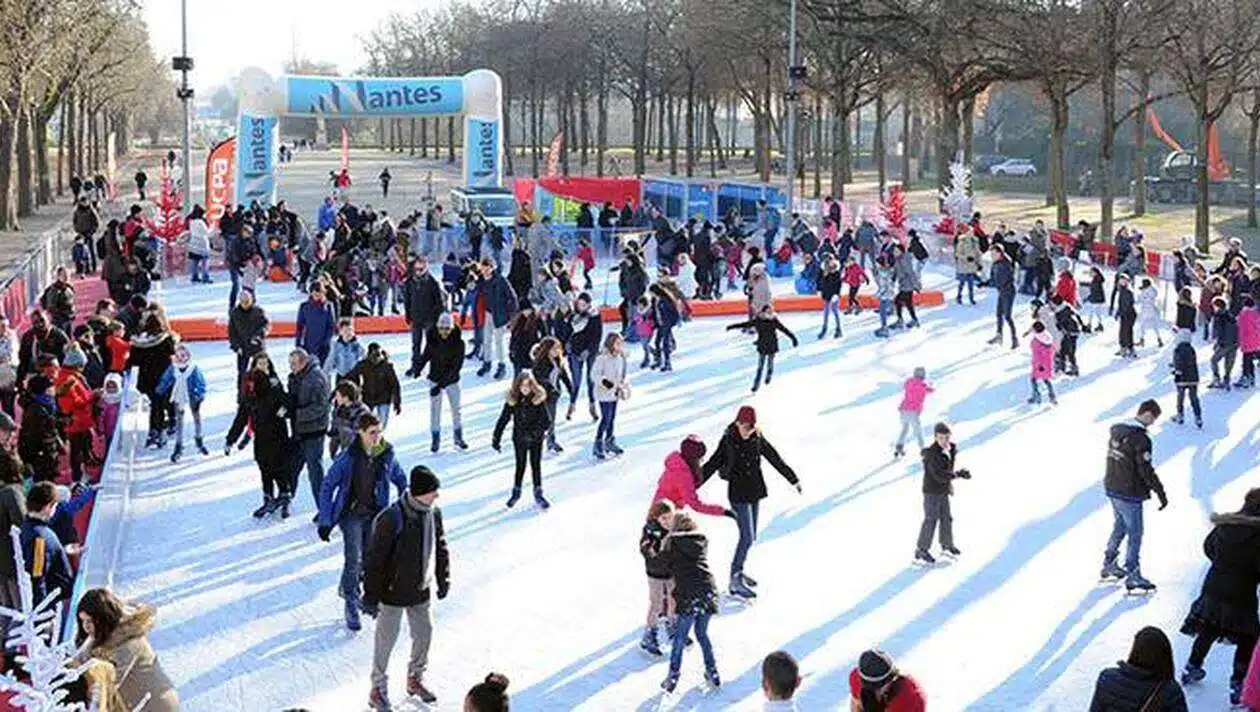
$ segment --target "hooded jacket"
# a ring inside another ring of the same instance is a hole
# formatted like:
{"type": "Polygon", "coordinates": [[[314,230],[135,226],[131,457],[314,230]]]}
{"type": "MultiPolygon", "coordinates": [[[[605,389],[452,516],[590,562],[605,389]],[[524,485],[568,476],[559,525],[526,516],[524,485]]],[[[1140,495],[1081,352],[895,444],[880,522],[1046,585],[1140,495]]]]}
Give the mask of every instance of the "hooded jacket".
{"type": "Polygon", "coordinates": [[[106,641],[92,644],[88,652],[91,657],[113,663],[120,677],[128,671],[119,684],[118,690],[128,709],[138,706],[147,694],[150,698],[144,705],[145,712],[177,712],[180,706],[178,694],[173,684],[162,668],[147,636],[154,626],[157,611],[153,606],[143,604],[125,608],[122,619],[106,641]]]}
{"type": "Polygon", "coordinates": [[[334,379],[340,379],[353,370],[364,357],[365,349],[356,337],[352,337],[349,341],[344,341],[339,337],[333,340],[325,368],[332,373],[334,379]]]}
{"type": "Polygon", "coordinates": [[[1135,420],[1113,425],[1110,430],[1104,486],[1108,496],[1138,502],[1148,500],[1153,490],[1164,498],[1164,488],[1152,465],[1152,444],[1145,426],[1135,420]]]}
{"type": "Polygon", "coordinates": [[[793,486],[799,483],[797,476],[758,429],[747,438],[742,438],[735,423],[727,427],[716,449],[702,468],[702,481],[706,481],[715,472],[728,481],[728,498],[731,503],[755,503],[767,496],[767,489],[761,467],[762,457],[768,462],[793,486]]]}
{"type": "Polygon", "coordinates": [[[673,532],[666,536],[661,551],[661,556],[667,560],[674,583],[674,596],[678,612],[683,615],[699,610],[711,613],[717,613],[717,591],[715,582],[707,561],[708,541],[704,534],[697,531],[684,532],[673,532]]]}
{"type": "Polygon", "coordinates": [[[382,440],[383,448],[375,457],[371,457],[364,451],[361,438],[338,455],[326,474],[318,495],[318,522],[320,526],[332,527],[338,524],[347,512],[351,503],[354,477],[367,467],[376,468],[372,471],[374,500],[363,504],[379,511],[385,509],[390,503],[389,485],[393,484],[399,497],[403,496],[407,487],[406,477],[396,459],[393,446],[382,440]]]}
{"type": "Polygon", "coordinates": [[[1186,340],[1177,344],[1173,352],[1172,367],[1175,385],[1180,386],[1199,385],[1199,374],[1197,362],[1197,354],[1192,344],[1186,340]]]}
{"type": "Polygon", "coordinates": [[[444,338],[439,329],[434,328],[429,331],[418,368],[422,370],[427,363],[429,367],[428,379],[435,387],[443,388],[458,383],[465,356],[465,344],[459,331],[452,327],[444,338]]]}
{"type": "Polygon", "coordinates": [[[1032,355],[1031,362],[1031,379],[1039,381],[1050,381],[1053,375],[1054,368],[1055,340],[1048,329],[1043,331],[1034,333],[1030,346],[1032,355]]]}
{"type": "Polygon", "coordinates": [[[371,538],[364,556],[363,575],[364,602],[370,604],[380,603],[398,607],[408,607],[429,602],[435,585],[439,598],[444,598],[450,582],[449,553],[445,537],[442,513],[439,507],[416,506],[403,494],[400,499],[378,514],[373,522],[371,538]]]}
{"type": "Polygon", "coordinates": [[[674,451],[667,456],[664,463],[664,470],[659,480],[652,502],[667,500],[679,508],[687,507],[697,512],[714,516],[722,516],[725,512],[725,507],[706,503],[698,498],[696,479],[690,467],[679,451],[674,451]]]}
{"type": "Polygon", "coordinates": [[[544,389],[540,388],[528,399],[520,402],[506,401],[494,428],[492,442],[496,447],[500,444],[503,433],[509,421],[513,423],[513,441],[522,444],[531,444],[543,442],[551,421],[546,405],[547,397],[544,389]]]}
{"type": "Polygon", "coordinates": [[[136,386],[138,391],[150,397],[156,394],[158,383],[170,364],[177,338],[171,331],[163,331],[155,334],[147,332],[139,334],[132,339],[129,355],[129,366],[134,366],[137,370],[136,386]]]}
{"type": "Polygon", "coordinates": [[[1099,675],[1088,712],[1139,712],[1150,699],[1149,712],[1187,712],[1187,706],[1183,691],[1176,680],[1159,681],[1151,671],[1131,665],[1125,661],[1119,661],[1115,667],[1104,669],[1099,675]]]}
{"type": "Polygon", "coordinates": [[[381,350],[379,360],[374,360],[369,351],[369,356],[360,361],[344,378],[360,386],[364,404],[371,408],[379,405],[392,404],[397,408],[401,406],[401,394],[399,382],[393,365],[390,361],[387,353],[381,350]]]}
{"type": "Polygon", "coordinates": [[[1239,513],[1213,514],[1211,521],[1214,527],[1203,542],[1203,550],[1211,565],[1204,579],[1200,595],[1192,605],[1182,630],[1189,634],[1197,634],[1207,627],[1218,630],[1233,642],[1252,640],[1260,633],[1260,619],[1257,614],[1257,587],[1260,583],[1260,516],[1239,513]]]}

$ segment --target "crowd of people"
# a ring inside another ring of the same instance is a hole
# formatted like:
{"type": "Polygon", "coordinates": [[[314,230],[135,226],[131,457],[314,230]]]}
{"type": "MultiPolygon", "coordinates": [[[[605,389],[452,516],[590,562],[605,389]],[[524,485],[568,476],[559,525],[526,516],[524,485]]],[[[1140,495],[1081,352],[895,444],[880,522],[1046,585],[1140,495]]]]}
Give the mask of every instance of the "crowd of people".
{"type": "MultiPolygon", "coordinates": [[[[429,704],[437,699],[425,680],[436,602],[447,597],[452,582],[436,474],[421,464],[406,471],[383,433],[404,407],[400,377],[380,343],[359,341],[356,317],[400,313],[410,330],[411,352],[404,378],[428,380],[431,452],[441,451],[445,400],[454,449],[467,449],[461,409],[463,366],[476,359],[475,378],[508,380],[503,408],[487,440],[497,452],[510,425],[515,469],[506,508],[518,505],[527,468],[536,506],[551,507],[543,491],[543,452],[562,452],[555,424],[575,417],[584,386],[596,462],[623,454],[614,430],[619,406],[632,398],[630,344],[641,346],[640,368],[669,373],[694,302],[742,288],[748,319],[727,326],[753,337],[758,357],[752,392],[771,382],[780,333],[799,343],[776,315],[770,279],[788,269],[797,292],[822,297],[821,339],[842,337],[841,319],[863,311],[862,289],[870,287],[882,339],[919,324],[914,301],[934,249],[951,255],[957,275],[956,304],[974,304],[977,287],[996,293],[996,343],[1020,347],[1013,317],[1017,291],[1029,296],[1030,403],[1056,399],[1053,380],[1078,375],[1077,340],[1102,334],[1110,317],[1119,321],[1117,355],[1124,358],[1172,333],[1178,423],[1186,396],[1201,428],[1196,339],[1212,341],[1213,389],[1250,388],[1260,351],[1260,271],[1234,243],[1219,268],[1211,271],[1191,249],[1176,253],[1176,324],[1167,327],[1140,239],[1117,235],[1119,265],[1109,291],[1105,271],[1081,262],[1091,246],[1087,230],[1068,250],[1057,249],[1040,221],[1022,236],[1002,226],[988,234],[976,214],[944,247],[930,249],[913,229],[902,236],[866,220],[842,230],[841,203],[828,200],[815,224],[794,213],[783,230],[779,212],[764,202],[747,222],[738,214],[676,225],[651,205],[581,206],[574,243],[525,203],[511,231],[491,227],[478,212],[460,216],[466,242],[445,241],[450,226],[439,205],[399,221],[349,200],[349,174],[332,174],[333,194],[322,203],[310,228],[287,204],[236,206],[212,227],[199,207],[190,212],[183,242],[192,281],[208,282],[212,257],[221,253],[232,287],[227,336],[237,363],[237,412],[224,444],[227,452],[253,445],[263,498],[253,517],[288,517],[305,469],[320,540],[340,530],[344,562],[339,587],[347,629],[360,630],[364,613],[377,621],[369,703],[376,710],[392,710],[386,670],[405,612],[412,641],[405,692],[429,704]],[[270,321],[255,291],[261,280],[291,281],[303,294],[287,379],[281,380],[268,352],[270,321]],[[592,288],[595,246],[616,252],[619,323],[604,324],[592,288]],[[1231,383],[1236,353],[1241,352],[1242,376],[1231,383]]],[[[60,267],[20,339],[1,321],[0,406],[11,417],[0,470],[12,470],[13,497],[0,493],[0,516],[13,508],[44,552],[38,584],[69,596],[75,542],[63,523],[92,492],[91,474],[109,447],[126,371],[151,404],[146,446],[184,457],[183,420],[191,415],[196,452],[208,456],[199,413],[209,387],[189,348],[171,328],[163,307],[147,296],[161,253],[138,205],[102,227],[100,200],[86,191],[75,204],[74,271],[82,277],[99,270],[111,296],[80,315],[69,271],[60,267]],[[76,485],[63,494],[48,484],[61,478],[76,485]]],[[[763,459],[800,493],[802,481],[760,430],[755,409],[743,406],[711,452],[700,436],[690,435],[667,458],[640,537],[650,598],[640,648],[670,661],[662,689],[674,692],[694,632],[709,686],[721,685],[709,624],[721,597],[698,514],[731,519],[740,531],[725,592],[736,599],[754,599],[758,582],[744,570],[758,530],[759,503],[768,496],[763,459]],[[727,482],[727,506],[702,502],[696,491],[715,473],[727,482]]],[[[1220,516],[1205,548],[1214,567],[1182,630],[1197,637],[1181,683],[1201,681],[1204,656],[1217,639],[1237,644],[1230,697],[1240,700],[1257,634],[1255,593],[1260,561],[1244,554],[1260,534],[1260,491],[1252,491],[1239,513],[1220,516]]],[[[1112,428],[1105,485],[1116,516],[1101,574],[1138,592],[1155,588],[1139,570],[1143,503],[1153,493],[1166,505],[1145,431],[1162,412],[1155,402],[1143,403],[1134,421],[1112,428]],[[1127,559],[1118,564],[1119,546],[1128,539],[1127,559]]],[[[922,368],[905,381],[895,458],[913,431],[923,460],[923,517],[913,559],[931,566],[934,537],[946,557],[957,557],[950,506],[954,480],[966,479],[948,423],[937,423],[925,445],[920,418],[932,388],[922,368]]],[[[1150,628],[1139,633],[1128,662],[1102,673],[1092,710],[1184,709],[1166,636],[1150,628]]],[[[886,653],[865,652],[849,677],[854,710],[923,710],[926,694],[886,653]]],[[[152,624],[153,609],[121,603],[105,591],[79,604],[80,629],[105,641],[118,629],[140,639],[152,624]]],[[[800,676],[792,656],[777,651],[762,664],[767,709],[789,709],[800,676]]],[[[465,697],[465,710],[508,709],[507,678],[492,673],[465,697]]],[[[145,686],[179,705],[154,658],[145,686]]]]}

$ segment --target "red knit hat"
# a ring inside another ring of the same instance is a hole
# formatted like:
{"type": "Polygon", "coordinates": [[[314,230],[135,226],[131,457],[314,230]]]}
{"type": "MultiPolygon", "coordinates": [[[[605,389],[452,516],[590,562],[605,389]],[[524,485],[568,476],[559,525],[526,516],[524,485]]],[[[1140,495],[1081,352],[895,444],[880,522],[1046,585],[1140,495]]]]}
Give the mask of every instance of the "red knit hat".
{"type": "Polygon", "coordinates": [[[738,423],[744,423],[750,425],[756,425],[757,422],[755,409],[751,406],[743,406],[739,408],[735,422],[738,423]]]}

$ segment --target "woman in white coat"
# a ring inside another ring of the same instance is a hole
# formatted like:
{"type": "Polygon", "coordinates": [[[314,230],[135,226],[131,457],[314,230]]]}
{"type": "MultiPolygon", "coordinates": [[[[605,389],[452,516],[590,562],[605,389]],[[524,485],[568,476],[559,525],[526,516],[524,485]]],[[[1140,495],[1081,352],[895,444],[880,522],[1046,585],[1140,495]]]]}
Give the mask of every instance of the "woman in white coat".
{"type": "Polygon", "coordinates": [[[619,455],[624,451],[615,443],[614,426],[618,403],[630,397],[630,384],[627,372],[627,362],[623,338],[619,332],[613,332],[606,335],[603,346],[592,367],[592,380],[595,386],[595,397],[599,407],[600,415],[594,446],[594,456],[602,461],[608,454],[619,455]]]}
{"type": "Polygon", "coordinates": [[[696,266],[685,252],[677,257],[678,267],[678,272],[676,282],[681,293],[684,299],[688,300],[695,299],[698,286],[696,278],[696,266]]]}
{"type": "Polygon", "coordinates": [[[211,283],[208,269],[211,253],[211,236],[213,232],[204,218],[204,209],[199,205],[194,205],[187,222],[186,245],[189,274],[192,282],[211,283]]]}

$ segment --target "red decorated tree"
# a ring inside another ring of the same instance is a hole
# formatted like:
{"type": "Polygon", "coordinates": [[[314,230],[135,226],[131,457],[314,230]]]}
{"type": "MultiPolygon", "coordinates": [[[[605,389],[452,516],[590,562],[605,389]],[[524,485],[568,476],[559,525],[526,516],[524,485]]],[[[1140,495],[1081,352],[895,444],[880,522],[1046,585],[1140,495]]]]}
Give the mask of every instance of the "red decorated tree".
{"type": "Polygon", "coordinates": [[[146,220],[146,229],[155,236],[164,240],[169,243],[173,242],[185,232],[187,226],[185,218],[182,212],[182,196],[175,188],[168,174],[162,177],[159,200],[156,215],[146,220]]]}
{"type": "Polygon", "coordinates": [[[890,187],[887,201],[881,206],[886,227],[890,233],[897,237],[901,242],[905,243],[907,218],[906,205],[906,198],[902,186],[897,185],[890,187]]]}

